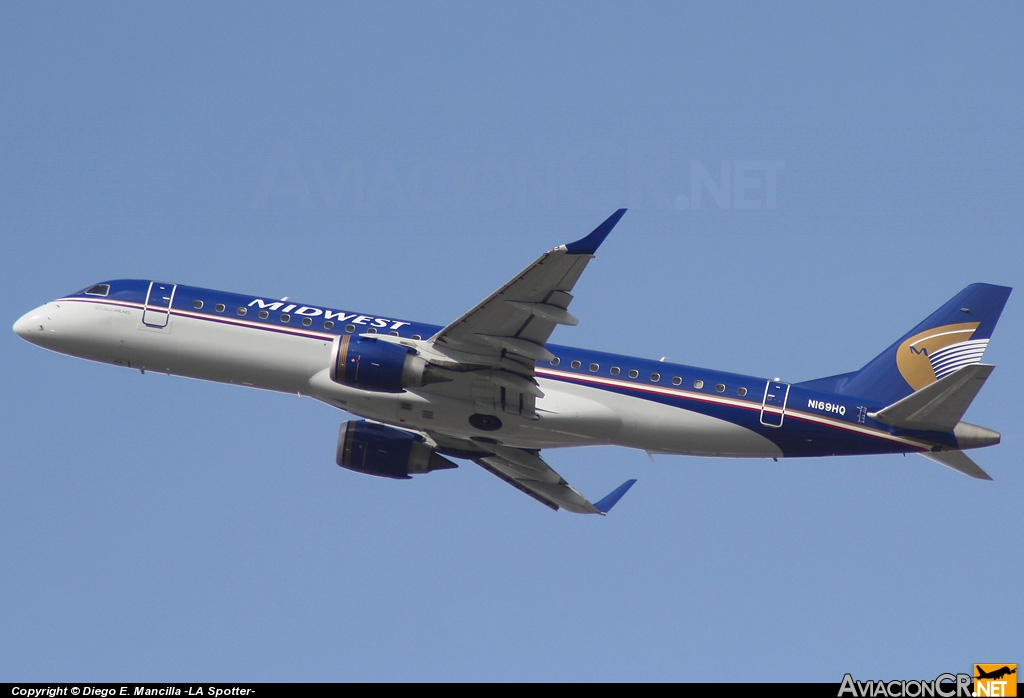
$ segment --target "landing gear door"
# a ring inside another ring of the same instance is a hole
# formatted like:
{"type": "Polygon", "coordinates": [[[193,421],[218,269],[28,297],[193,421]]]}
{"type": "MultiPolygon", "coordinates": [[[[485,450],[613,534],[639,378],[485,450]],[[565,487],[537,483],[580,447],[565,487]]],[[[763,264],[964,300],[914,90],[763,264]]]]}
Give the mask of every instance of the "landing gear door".
{"type": "Polygon", "coordinates": [[[145,326],[157,328],[163,328],[168,325],[170,312],[176,287],[177,285],[153,281],[149,285],[142,321],[145,326]]]}
{"type": "Polygon", "coordinates": [[[762,425],[775,428],[781,427],[784,419],[790,384],[777,381],[768,381],[766,385],[760,420],[762,425]]]}

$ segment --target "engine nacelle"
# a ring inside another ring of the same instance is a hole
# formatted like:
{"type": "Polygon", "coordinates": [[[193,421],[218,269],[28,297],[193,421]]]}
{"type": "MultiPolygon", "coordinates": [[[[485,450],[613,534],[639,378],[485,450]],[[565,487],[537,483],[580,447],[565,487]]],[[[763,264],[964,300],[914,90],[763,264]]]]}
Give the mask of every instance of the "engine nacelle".
{"type": "Polygon", "coordinates": [[[423,473],[439,469],[457,468],[456,464],[436,453],[435,449],[421,436],[383,425],[362,421],[349,421],[341,425],[337,448],[336,462],[339,466],[366,474],[399,479],[409,479],[411,474],[423,473]]]}
{"type": "Polygon", "coordinates": [[[448,379],[439,376],[426,361],[408,348],[385,341],[350,335],[344,335],[334,344],[329,373],[331,380],[337,383],[366,390],[381,392],[401,392],[406,388],[413,388],[448,379]]]}

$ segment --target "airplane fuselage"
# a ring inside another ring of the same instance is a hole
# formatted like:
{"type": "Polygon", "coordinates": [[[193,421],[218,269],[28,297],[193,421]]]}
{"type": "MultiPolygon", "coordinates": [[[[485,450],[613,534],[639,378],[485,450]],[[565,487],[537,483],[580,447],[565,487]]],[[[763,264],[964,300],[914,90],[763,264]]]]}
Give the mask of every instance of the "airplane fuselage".
{"type": "Polygon", "coordinates": [[[439,326],[270,298],[221,292],[187,285],[119,279],[97,285],[106,295],[84,291],[52,301],[25,315],[14,328],[25,339],[58,352],[130,368],[310,396],[362,417],[411,430],[436,432],[523,449],[594,445],[615,445],[671,454],[744,457],[783,457],[912,452],[964,447],[953,433],[917,432],[885,426],[868,416],[886,405],[871,400],[815,390],[776,380],[549,344],[553,360],[536,362],[537,397],[535,412],[505,401],[506,390],[481,372],[467,370],[428,391],[377,392],[344,385],[330,379],[329,365],[342,337],[363,335],[417,349],[440,330],[439,326]],[[500,426],[482,429],[470,419],[481,414],[494,416],[500,426]]]}

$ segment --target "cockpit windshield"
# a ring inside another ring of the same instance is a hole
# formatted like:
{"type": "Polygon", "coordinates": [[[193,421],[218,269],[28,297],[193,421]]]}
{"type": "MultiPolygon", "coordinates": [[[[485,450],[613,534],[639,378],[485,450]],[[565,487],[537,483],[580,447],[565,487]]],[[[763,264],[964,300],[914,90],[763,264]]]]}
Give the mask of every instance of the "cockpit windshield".
{"type": "Polygon", "coordinates": [[[85,295],[100,296],[106,297],[110,290],[110,284],[96,284],[82,291],[85,295]]]}

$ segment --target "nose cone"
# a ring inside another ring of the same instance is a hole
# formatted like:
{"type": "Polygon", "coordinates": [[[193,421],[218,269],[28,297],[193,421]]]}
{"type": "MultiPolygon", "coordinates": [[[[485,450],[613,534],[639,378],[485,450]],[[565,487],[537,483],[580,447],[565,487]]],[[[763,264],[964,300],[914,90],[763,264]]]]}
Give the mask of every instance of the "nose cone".
{"type": "Polygon", "coordinates": [[[46,336],[46,325],[49,319],[46,306],[45,305],[28,312],[16,321],[13,327],[14,332],[20,337],[31,343],[39,345],[44,343],[46,336]]]}

